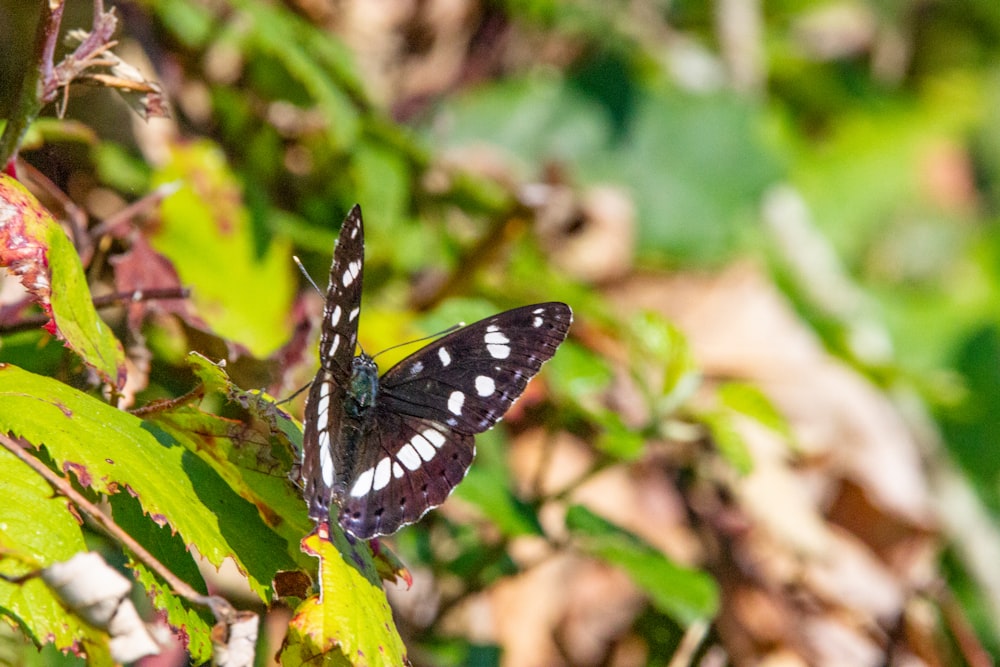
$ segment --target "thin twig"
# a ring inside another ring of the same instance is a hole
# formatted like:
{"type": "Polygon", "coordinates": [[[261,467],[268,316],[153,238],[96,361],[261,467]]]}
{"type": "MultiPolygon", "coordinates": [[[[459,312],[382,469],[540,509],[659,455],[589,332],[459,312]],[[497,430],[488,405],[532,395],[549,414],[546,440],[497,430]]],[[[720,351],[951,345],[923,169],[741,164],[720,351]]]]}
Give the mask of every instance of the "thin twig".
{"type": "Polygon", "coordinates": [[[117,235],[121,233],[120,227],[128,223],[141,214],[152,209],[166,198],[179,190],[183,184],[181,180],[177,180],[162,184],[144,196],[104,219],[103,221],[91,229],[91,235],[95,238],[108,234],[117,235]]]}
{"type": "Polygon", "coordinates": [[[56,474],[33,455],[20,443],[4,434],[0,434],[0,443],[7,449],[45,479],[62,495],[69,499],[99,525],[106,533],[132,552],[135,558],[155,572],[169,585],[176,594],[194,604],[210,608],[217,620],[231,623],[236,617],[236,611],[228,601],[218,596],[203,595],[177,576],[160,562],[130,535],[84,496],[75,490],[68,480],[56,474]]]}
{"type": "MultiPolygon", "coordinates": [[[[169,288],[161,288],[139,289],[129,292],[121,292],[95,297],[91,300],[96,309],[108,308],[117,304],[136,303],[147,301],[186,299],[190,297],[190,289],[181,287],[171,287],[169,288]]],[[[48,322],[50,318],[44,315],[38,315],[24,318],[7,325],[0,324],[0,334],[8,334],[40,328],[48,322]]]]}

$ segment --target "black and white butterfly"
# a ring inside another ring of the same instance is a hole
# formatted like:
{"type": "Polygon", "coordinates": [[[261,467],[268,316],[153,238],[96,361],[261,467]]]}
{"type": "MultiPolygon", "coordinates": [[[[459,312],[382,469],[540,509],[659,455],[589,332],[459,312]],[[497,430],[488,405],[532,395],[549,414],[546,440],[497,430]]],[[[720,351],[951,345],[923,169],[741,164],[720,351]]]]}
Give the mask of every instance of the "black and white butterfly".
{"type": "Polygon", "coordinates": [[[423,516],[428,510],[441,504],[467,473],[475,454],[474,435],[492,427],[501,419],[545,361],[550,359],[568,334],[573,312],[565,303],[549,302],[509,310],[447,334],[396,364],[380,377],[374,359],[363,352],[355,357],[362,289],[364,243],[361,210],[355,205],[344,222],[335,248],[321,330],[320,351],[321,367],[311,387],[306,405],[302,473],[310,517],[318,522],[332,520],[339,507],[339,523],[346,532],[363,539],[389,534],[423,516]]]}

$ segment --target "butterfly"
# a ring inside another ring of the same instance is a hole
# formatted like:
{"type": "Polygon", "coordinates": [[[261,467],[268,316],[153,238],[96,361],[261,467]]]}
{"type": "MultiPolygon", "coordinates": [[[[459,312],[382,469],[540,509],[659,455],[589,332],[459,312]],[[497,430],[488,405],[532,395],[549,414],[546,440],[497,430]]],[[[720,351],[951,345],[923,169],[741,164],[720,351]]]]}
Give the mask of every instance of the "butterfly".
{"type": "Polygon", "coordinates": [[[355,205],[344,221],[334,252],[320,334],[320,368],[311,386],[305,407],[302,471],[304,494],[311,518],[318,523],[337,518],[344,531],[362,540],[393,533],[442,503],[465,476],[475,456],[474,435],[494,426],[523,392],[527,384],[565,339],[573,319],[570,306],[555,301],[511,309],[449,333],[400,361],[380,377],[374,358],[363,352],[355,356],[361,301],[364,257],[364,233],[360,207],[355,205]]]}

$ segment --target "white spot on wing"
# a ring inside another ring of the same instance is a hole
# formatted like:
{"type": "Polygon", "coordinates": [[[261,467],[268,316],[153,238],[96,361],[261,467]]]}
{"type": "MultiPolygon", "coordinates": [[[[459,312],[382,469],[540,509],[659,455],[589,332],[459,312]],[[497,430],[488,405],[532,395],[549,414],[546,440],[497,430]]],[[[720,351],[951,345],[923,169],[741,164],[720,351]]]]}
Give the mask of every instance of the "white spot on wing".
{"type": "Polygon", "coordinates": [[[496,359],[504,359],[510,356],[510,347],[506,345],[496,344],[487,344],[487,350],[492,357],[496,359]]]}
{"type": "Polygon", "coordinates": [[[393,460],[392,466],[392,470],[394,478],[400,478],[404,475],[404,471],[401,465],[397,462],[393,460]]]}
{"type": "Polygon", "coordinates": [[[434,447],[423,434],[417,433],[410,440],[410,444],[414,446],[420,457],[425,461],[429,461],[436,455],[436,450],[434,447]]]}
{"type": "Polygon", "coordinates": [[[317,428],[320,432],[324,432],[326,430],[328,422],[329,396],[325,394],[321,394],[318,402],[317,403],[317,428]]]}
{"type": "Polygon", "coordinates": [[[488,376],[480,375],[475,378],[475,385],[478,396],[487,397],[492,395],[496,389],[495,381],[488,376]]]}
{"type": "Polygon", "coordinates": [[[446,348],[442,347],[438,351],[438,355],[440,360],[443,367],[447,367],[451,362],[451,357],[449,353],[446,348]]]}
{"type": "Polygon", "coordinates": [[[333,461],[329,449],[329,433],[326,431],[321,431],[319,435],[320,455],[320,461],[321,471],[324,483],[328,487],[332,486],[334,482],[335,473],[333,461]]]}
{"type": "Polygon", "coordinates": [[[545,312],[545,309],[540,307],[533,310],[532,313],[536,315],[539,315],[545,312]]]}
{"type": "Polygon", "coordinates": [[[541,327],[544,321],[542,317],[536,315],[533,319],[533,328],[537,328],[541,327]]]}
{"type": "Polygon", "coordinates": [[[349,321],[354,321],[357,317],[361,308],[357,307],[353,309],[352,309],[349,314],[349,321]]]}
{"type": "Polygon", "coordinates": [[[411,366],[410,371],[410,375],[416,375],[422,372],[424,368],[423,362],[417,361],[411,366]]]}
{"type": "Polygon", "coordinates": [[[374,477],[372,487],[373,490],[377,491],[385,487],[389,482],[391,478],[391,462],[389,457],[382,458],[374,469],[374,477]]]}
{"type": "Polygon", "coordinates": [[[401,462],[408,470],[417,470],[421,465],[421,458],[417,451],[412,444],[408,443],[399,450],[396,456],[397,460],[401,462]]]}
{"type": "Polygon", "coordinates": [[[448,410],[457,416],[461,415],[465,397],[464,393],[456,390],[451,393],[448,400],[448,410]]]}
{"type": "Polygon", "coordinates": [[[491,331],[484,336],[484,341],[489,345],[493,344],[498,345],[505,345],[509,343],[509,338],[499,331],[491,331]]]}
{"type": "Polygon", "coordinates": [[[350,286],[358,276],[362,266],[360,260],[356,260],[349,263],[342,277],[342,282],[344,287],[350,286]]]}
{"type": "Polygon", "coordinates": [[[350,495],[353,497],[361,497],[371,492],[375,469],[373,468],[369,468],[360,475],[350,491],[350,495]]]}
{"type": "Polygon", "coordinates": [[[342,309],[338,303],[330,315],[330,326],[337,326],[340,320],[342,313],[342,309]]]}
{"type": "Polygon", "coordinates": [[[340,336],[335,333],[331,341],[330,350],[330,354],[331,356],[335,354],[339,346],[340,340],[340,336]]]}
{"type": "Polygon", "coordinates": [[[438,448],[443,445],[446,439],[443,434],[435,429],[425,429],[422,433],[423,436],[434,445],[434,447],[438,448]]]}

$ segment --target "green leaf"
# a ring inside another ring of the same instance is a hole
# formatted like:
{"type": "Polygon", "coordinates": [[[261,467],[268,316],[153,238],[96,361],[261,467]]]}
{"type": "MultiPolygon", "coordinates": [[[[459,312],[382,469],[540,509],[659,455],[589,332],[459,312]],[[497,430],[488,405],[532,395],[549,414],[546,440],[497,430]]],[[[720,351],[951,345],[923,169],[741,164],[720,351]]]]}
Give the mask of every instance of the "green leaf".
{"type": "Polygon", "coordinates": [[[337,527],[328,539],[315,532],[302,540],[302,550],[319,558],[320,594],[304,601],[297,609],[280,656],[281,663],[287,667],[302,665],[339,664],[373,667],[380,665],[395,666],[406,664],[406,650],[393,622],[392,614],[367,543],[363,541],[349,542],[337,527]]]}
{"type": "Polygon", "coordinates": [[[683,625],[712,618],[718,611],[719,593],[715,581],[705,573],[678,565],[639,538],[598,516],[583,506],[573,505],[567,511],[566,524],[583,550],[611,564],[622,568],[636,584],[648,594],[654,606],[683,625]]]}
{"type": "Polygon", "coordinates": [[[736,471],[742,475],[746,475],[753,471],[754,465],[754,460],[742,436],[733,422],[735,413],[719,410],[700,415],[699,417],[708,428],[715,444],[720,453],[736,471]]]}
{"type": "Polygon", "coordinates": [[[603,398],[612,380],[612,372],[606,361],[598,355],[572,340],[567,340],[560,346],[559,351],[546,366],[547,377],[554,394],[580,406],[591,413],[599,413],[603,411],[603,398]]]}
{"type": "Polygon", "coordinates": [[[630,320],[630,336],[632,343],[632,365],[634,374],[644,380],[648,378],[651,368],[655,374],[653,382],[654,402],[660,415],[666,417],[691,397],[700,382],[700,374],[684,334],[672,323],[661,315],[651,311],[644,311],[630,320]]]}
{"type": "Polygon", "coordinates": [[[266,526],[256,508],[238,496],[208,465],[155,425],[116,409],[56,381],[7,365],[0,368],[0,428],[39,446],[44,445],[59,470],[72,473],[81,485],[103,494],[112,494],[126,488],[138,499],[144,511],[156,522],[170,524],[180,535],[186,545],[193,546],[216,568],[229,556],[247,573],[251,588],[265,600],[274,571],[292,566],[289,544],[266,526]]]}
{"type": "Polygon", "coordinates": [[[646,437],[644,433],[628,426],[624,423],[619,413],[610,410],[606,410],[596,419],[601,429],[594,446],[601,451],[617,459],[629,461],[634,460],[642,454],[646,444],[646,437]]]}
{"type": "Polygon", "coordinates": [[[288,314],[294,293],[290,244],[280,237],[271,241],[266,251],[258,251],[247,211],[243,205],[240,188],[227,166],[221,152],[207,141],[172,147],[169,161],[155,172],[153,187],[170,182],[180,182],[180,189],[161,203],[161,223],[151,241],[155,248],[172,261],[182,281],[192,287],[192,299],[200,315],[221,336],[244,344],[258,357],[267,356],[287,341],[290,334],[288,314]]]}
{"type": "MultiPolygon", "coordinates": [[[[279,423],[289,430],[300,433],[297,426],[262,396],[242,391],[230,382],[220,367],[194,352],[187,358],[208,390],[222,392],[228,400],[250,410],[242,419],[232,419],[206,412],[193,405],[180,405],[148,415],[147,422],[156,425],[211,467],[233,492],[250,503],[245,509],[255,508],[257,517],[247,516],[245,530],[251,540],[268,542],[255,547],[247,545],[249,552],[267,551],[287,557],[291,546],[313,528],[303,504],[301,493],[295,488],[288,477],[293,461],[294,448],[279,423]],[[255,532],[250,526],[263,522],[255,532]]],[[[283,559],[270,563],[268,567],[290,568],[293,563],[283,559]]]]}
{"type": "Polygon", "coordinates": [[[79,257],[65,233],[33,195],[13,178],[0,173],[0,258],[0,264],[19,275],[24,286],[52,320],[46,328],[57,336],[106,382],[116,387],[123,386],[126,374],[123,348],[110,329],[97,315],[79,257]]]}
{"type": "MultiPolygon", "coordinates": [[[[66,498],[55,496],[49,483],[6,449],[0,447],[0,485],[3,489],[3,500],[0,504],[0,572],[9,576],[19,576],[69,559],[77,553],[86,550],[80,524],[68,509],[66,498]]],[[[41,580],[36,578],[17,584],[0,580],[0,612],[12,618],[38,646],[51,642],[64,651],[87,638],[91,641],[101,641],[102,634],[66,612],[61,603],[41,580]]]]}
{"type": "MultiPolygon", "coordinates": [[[[145,517],[138,502],[128,494],[119,493],[109,497],[115,522],[124,529],[160,562],[168,566],[170,571],[202,594],[207,594],[207,588],[191,553],[178,535],[165,526],[159,526],[145,517]]],[[[141,562],[130,556],[128,566],[135,574],[137,580],[147,593],[154,607],[166,613],[167,622],[187,638],[186,648],[196,662],[200,663],[210,660],[212,656],[211,632],[212,624],[206,610],[192,607],[184,600],[173,593],[167,585],[141,562]]]]}
{"type": "Polygon", "coordinates": [[[741,382],[728,382],[718,387],[718,397],[723,406],[751,418],[779,434],[787,440],[791,440],[792,435],[787,421],[770,400],[757,386],[741,382]]]}

